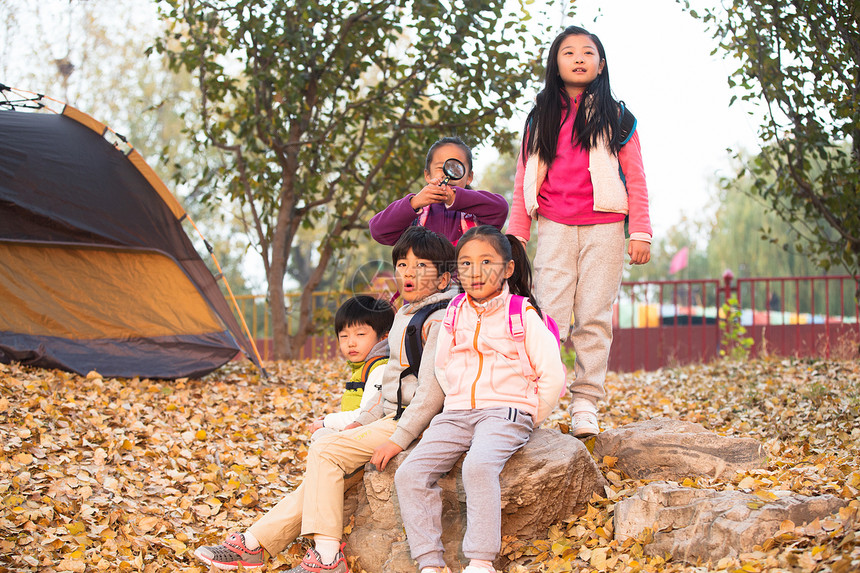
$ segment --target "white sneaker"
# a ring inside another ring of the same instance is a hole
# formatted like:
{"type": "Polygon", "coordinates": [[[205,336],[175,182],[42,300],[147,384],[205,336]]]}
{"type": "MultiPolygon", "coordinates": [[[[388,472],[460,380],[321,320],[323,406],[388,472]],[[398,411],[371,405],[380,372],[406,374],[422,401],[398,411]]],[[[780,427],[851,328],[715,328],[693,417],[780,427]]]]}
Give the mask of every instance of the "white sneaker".
{"type": "Polygon", "coordinates": [[[494,569],[489,569],[472,565],[468,565],[468,566],[464,568],[462,573],[494,573],[497,571],[494,569]]]}
{"type": "Polygon", "coordinates": [[[571,433],[575,438],[584,439],[597,435],[600,431],[596,414],[589,411],[580,411],[572,414],[572,424],[571,433]]]}

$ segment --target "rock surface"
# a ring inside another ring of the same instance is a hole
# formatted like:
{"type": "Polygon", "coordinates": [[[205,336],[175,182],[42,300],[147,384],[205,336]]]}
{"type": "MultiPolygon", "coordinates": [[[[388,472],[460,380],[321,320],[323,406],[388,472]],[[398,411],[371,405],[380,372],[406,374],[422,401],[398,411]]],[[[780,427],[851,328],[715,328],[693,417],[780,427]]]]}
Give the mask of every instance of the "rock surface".
{"type": "MultiPolygon", "coordinates": [[[[502,535],[512,535],[524,540],[544,537],[548,527],[557,521],[583,511],[593,492],[602,494],[606,481],[586,448],[580,440],[554,430],[536,429],[527,445],[510,459],[501,475],[502,505],[502,535]]],[[[400,517],[393,477],[396,470],[408,454],[409,449],[394,458],[383,473],[368,465],[362,482],[348,491],[345,509],[355,508],[353,525],[347,539],[347,555],[358,557],[361,565],[365,570],[376,573],[417,572],[417,567],[411,557],[400,517]]],[[[443,541],[446,561],[453,570],[459,570],[465,562],[460,549],[465,527],[465,497],[460,476],[460,461],[454,469],[440,480],[443,504],[443,541]]],[[[496,567],[502,567],[505,562],[497,560],[496,567]]]]}
{"type": "Polygon", "coordinates": [[[647,528],[653,529],[653,541],[644,546],[644,551],[651,555],[671,554],[673,558],[695,563],[699,560],[715,562],[724,557],[736,557],[741,553],[748,552],[779,532],[781,522],[789,519],[796,525],[803,525],[834,513],[847,504],[846,500],[830,495],[809,497],[789,492],[774,492],[778,499],[766,502],[754,494],[739,492],[689,488],[666,482],[658,482],[642,487],[631,497],[616,504],[614,519],[615,536],[620,544],[629,537],[636,537],[647,528]]]}
{"type": "Polygon", "coordinates": [[[617,458],[616,466],[634,479],[659,479],[680,481],[689,476],[725,477],[738,472],[762,467],[766,457],[761,443],[751,438],[733,438],[721,436],[707,430],[700,424],[662,418],[656,418],[646,421],[633,423],[603,432],[596,439],[594,453],[596,459],[601,460],[605,455],[617,458]]]}

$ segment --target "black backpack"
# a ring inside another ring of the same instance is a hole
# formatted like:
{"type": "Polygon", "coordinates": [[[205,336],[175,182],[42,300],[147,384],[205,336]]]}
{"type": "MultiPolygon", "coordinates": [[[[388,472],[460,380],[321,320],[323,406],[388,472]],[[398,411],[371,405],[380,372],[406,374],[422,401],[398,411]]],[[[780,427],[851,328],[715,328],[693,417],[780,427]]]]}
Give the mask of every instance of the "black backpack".
{"type": "Polygon", "coordinates": [[[404,342],[408,365],[401,373],[397,393],[397,411],[394,419],[398,420],[405,409],[402,404],[402,380],[409,375],[413,375],[417,377],[421,362],[424,343],[422,339],[422,332],[424,323],[431,313],[446,308],[450,301],[446,299],[425,306],[414,313],[406,328],[404,342]]]}
{"type": "Polygon", "coordinates": [[[621,146],[625,145],[631,138],[636,128],[637,121],[634,115],[628,110],[623,102],[619,102],[620,108],[621,106],[619,127],[620,129],[619,138],[621,146]]]}

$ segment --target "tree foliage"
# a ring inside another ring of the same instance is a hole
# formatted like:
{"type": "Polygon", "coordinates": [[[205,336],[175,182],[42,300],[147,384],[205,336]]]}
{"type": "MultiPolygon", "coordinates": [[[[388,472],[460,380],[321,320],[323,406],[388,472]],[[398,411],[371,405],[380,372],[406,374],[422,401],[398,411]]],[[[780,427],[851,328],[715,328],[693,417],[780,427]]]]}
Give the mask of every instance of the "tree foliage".
{"type": "Polygon", "coordinates": [[[319,285],[330,261],[357,241],[349,231],[366,227],[368,215],[407,191],[421,175],[425,151],[439,136],[457,134],[473,144],[504,135],[496,126],[511,115],[536,65],[535,40],[527,34],[523,14],[510,13],[502,0],[457,0],[450,2],[391,0],[354,1],[168,0],[162,10],[171,32],[157,46],[169,56],[175,69],[186,68],[196,74],[203,125],[195,140],[201,148],[217,147],[226,153],[210,195],[224,195],[241,202],[265,270],[277,358],[287,357],[312,329],[311,294],[319,285]],[[311,269],[303,286],[299,325],[293,332],[287,332],[283,284],[298,231],[303,227],[324,231],[311,257],[311,269]]]}
{"type": "Polygon", "coordinates": [[[728,83],[740,92],[740,99],[763,103],[759,134],[763,143],[761,153],[745,166],[753,179],[752,193],[764,199],[779,216],[793,225],[803,239],[797,246],[812,256],[825,270],[841,262],[855,275],[860,273],[860,156],[860,105],[857,98],[860,85],[860,5],[854,0],[733,0],[718,8],[690,13],[706,22],[722,50],[739,62],[728,83]]]}
{"type": "MultiPolygon", "coordinates": [[[[647,265],[626,267],[625,280],[702,279],[719,279],[727,268],[738,278],[762,277],[818,276],[822,273],[807,253],[798,252],[794,247],[801,239],[791,225],[777,216],[760,197],[751,192],[752,179],[748,176],[713,182],[712,195],[713,211],[696,217],[682,217],[680,221],[652,243],[652,261],[647,265]],[[683,247],[689,248],[688,265],[676,275],[668,275],[671,258],[683,247]]],[[[847,274],[847,270],[841,265],[830,268],[830,274],[847,274]]]]}
{"type": "MultiPolygon", "coordinates": [[[[35,3],[24,0],[0,0],[0,79],[9,86],[60,100],[82,110],[125,136],[163,178],[177,183],[174,187],[190,217],[202,231],[234,293],[248,293],[252,289],[244,280],[241,266],[245,245],[237,240],[228,209],[213,210],[199,200],[202,181],[193,176],[215,161],[213,153],[201,154],[187,139],[184,129],[186,122],[194,120],[192,101],[195,91],[188,73],[172,73],[163,57],[145,52],[163,31],[155,5],[131,0],[94,1],[90,0],[47,0],[35,3]]],[[[189,223],[184,226],[212,272],[220,272],[205,253],[205,246],[189,223]]]]}

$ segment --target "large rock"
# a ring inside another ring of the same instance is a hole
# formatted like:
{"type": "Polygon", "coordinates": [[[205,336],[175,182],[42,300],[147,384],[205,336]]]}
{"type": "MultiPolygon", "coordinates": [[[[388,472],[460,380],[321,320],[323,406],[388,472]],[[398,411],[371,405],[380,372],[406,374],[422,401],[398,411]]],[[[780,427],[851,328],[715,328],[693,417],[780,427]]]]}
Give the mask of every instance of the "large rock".
{"type": "MultiPolygon", "coordinates": [[[[594,492],[603,493],[606,481],[589,453],[580,440],[553,430],[536,429],[528,443],[509,460],[501,475],[502,514],[502,536],[511,535],[523,539],[544,538],[549,525],[583,511],[594,492]]],[[[408,455],[408,450],[393,458],[384,472],[376,471],[370,464],[366,467],[363,482],[347,492],[347,508],[355,507],[354,522],[347,540],[347,554],[358,557],[363,568],[372,573],[414,573],[417,569],[415,562],[411,559],[399,511],[393,477],[396,469],[408,455]]],[[[465,528],[465,499],[460,472],[461,461],[438,482],[442,490],[443,512],[442,520],[446,562],[454,570],[460,570],[464,561],[460,548],[465,528]]],[[[496,567],[505,566],[501,557],[496,567]]]]}
{"type": "Polygon", "coordinates": [[[721,436],[707,430],[701,424],[661,418],[634,423],[600,433],[595,441],[594,454],[599,461],[605,456],[617,457],[616,466],[634,479],[660,479],[680,481],[689,476],[730,476],[738,472],[762,467],[766,458],[762,445],[752,438],[733,438],[721,436]]]}
{"type": "Polygon", "coordinates": [[[651,555],[671,554],[673,558],[695,563],[700,560],[715,562],[724,557],[736,557],[741,553],[748,552],[779,532],[783,520],[791,520],[795,525],[800,526],[832,514],[847,504],[846,500],[830,495],[809,497],[787,492],[774,492],[776,500],[764,502],[759,496],[742,492],[687,488],[673,483],[659,482],[642,487],[631,497],[616,503],[614,517],[615,536],[620,544],[629,538],[639,536],[647,527],[653,530],[653,541],[645,545],[644,550],[651,555]]]}

